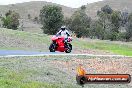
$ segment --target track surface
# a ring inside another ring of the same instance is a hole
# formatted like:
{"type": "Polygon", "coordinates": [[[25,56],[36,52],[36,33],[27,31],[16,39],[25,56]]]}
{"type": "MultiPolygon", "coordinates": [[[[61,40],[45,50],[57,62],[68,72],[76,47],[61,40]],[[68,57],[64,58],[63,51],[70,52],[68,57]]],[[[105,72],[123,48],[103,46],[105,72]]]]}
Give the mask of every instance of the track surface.
{"type": "Polygon", "coordinates": [[[48,54],[59,54],[61,52],[52,52],[54,53],[50,52],[43,52],[31,51],[17,50],[0,50],[0,56],[13,55],[32,55],[45,54],[43,55],[48,54]]]}
{"type": "Polygon", "coordinates": [[[0,50],[0,57],[11,57],[24,56],[38,56],[51,55],[62,55],[67,56],[65,55],[71,56],[75,56],[82,55],[91,56],[104,57],[128,57],[130,56],[116,55],[101,55],[87,54],[75,54],[71,53],[59,52],[43,52],[31,51],[17,50],[0,50]]]}

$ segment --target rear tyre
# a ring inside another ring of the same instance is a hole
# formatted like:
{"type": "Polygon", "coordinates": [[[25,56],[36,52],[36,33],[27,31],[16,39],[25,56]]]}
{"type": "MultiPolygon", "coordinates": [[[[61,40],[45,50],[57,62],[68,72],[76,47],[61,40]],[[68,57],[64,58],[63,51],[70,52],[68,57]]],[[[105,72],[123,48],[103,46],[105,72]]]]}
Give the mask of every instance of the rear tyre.
{"type": "Polygon", "coordinates": [[[56,44],[52,43],[49,48],[50,52],[55,52],[55,45],[56,44]]]}

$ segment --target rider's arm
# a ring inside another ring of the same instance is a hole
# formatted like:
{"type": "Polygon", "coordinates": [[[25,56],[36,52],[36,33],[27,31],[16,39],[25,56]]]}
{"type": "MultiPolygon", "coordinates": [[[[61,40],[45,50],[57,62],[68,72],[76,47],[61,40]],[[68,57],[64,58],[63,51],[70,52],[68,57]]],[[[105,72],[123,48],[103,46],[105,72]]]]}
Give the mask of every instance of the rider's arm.
{"type": "Polygon", "coordinates": [[[58,31],[56,35],[61,35],[61,29],[59,32],[58,31]]]}
{"type": "Polygon", "coordinates": [[[70,34],[66,29],[66,33],[69,37],[70,35],[70,34]]]}

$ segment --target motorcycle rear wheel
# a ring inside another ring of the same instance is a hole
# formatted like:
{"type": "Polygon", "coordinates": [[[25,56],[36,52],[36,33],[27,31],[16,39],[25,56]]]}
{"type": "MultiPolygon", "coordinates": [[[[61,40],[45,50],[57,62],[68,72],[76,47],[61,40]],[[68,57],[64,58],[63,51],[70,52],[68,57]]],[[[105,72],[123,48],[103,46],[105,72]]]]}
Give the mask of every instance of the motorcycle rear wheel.
{"type": "Polygon", "coordinates": [[[55,45],[56,44],[52,43],[49,48],[50,52],[55,52],[55,45]]]}

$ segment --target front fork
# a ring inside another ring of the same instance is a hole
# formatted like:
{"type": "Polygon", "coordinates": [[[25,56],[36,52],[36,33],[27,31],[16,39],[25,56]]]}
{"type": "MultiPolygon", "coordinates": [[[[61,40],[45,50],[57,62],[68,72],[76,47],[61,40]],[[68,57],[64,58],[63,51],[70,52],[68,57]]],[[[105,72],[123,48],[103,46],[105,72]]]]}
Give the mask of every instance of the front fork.
{"type": "Polygon", "coordinates": [[[58,45],[57,45],[56,41],[54,41],[52,42],[55,48],[56,49],[58,45]]]}

